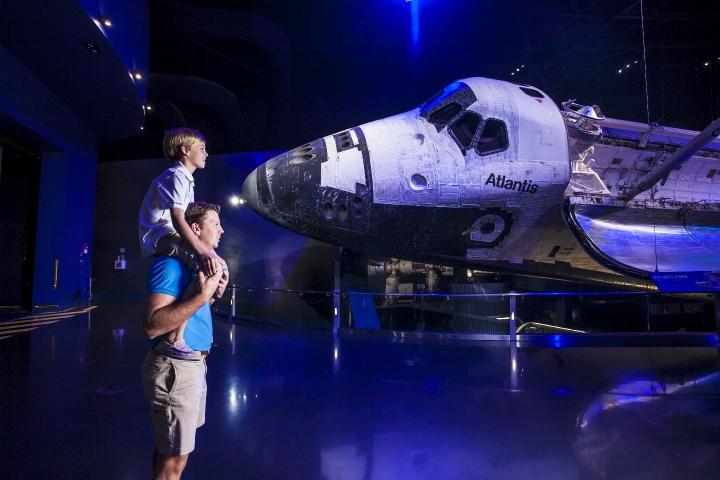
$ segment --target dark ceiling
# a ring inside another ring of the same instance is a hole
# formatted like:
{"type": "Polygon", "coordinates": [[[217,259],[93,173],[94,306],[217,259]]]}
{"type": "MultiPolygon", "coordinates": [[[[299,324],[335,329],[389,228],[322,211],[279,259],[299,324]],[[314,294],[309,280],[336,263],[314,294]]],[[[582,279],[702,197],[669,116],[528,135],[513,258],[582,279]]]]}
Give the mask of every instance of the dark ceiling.
{"type": "Polygon", "coordinates": [[[573,98],[582,103],[600,105],[606,116],[663,125],[700,130],[720,115],[720,9],[709,7],[710,3],[669,0],[613,0],[581,2],[562,0],[519,1],[401,0],[284,1],[280,0],[150,0],[151,24],[150,71],[145,129],[128,139],[101,144],[100,161],[161,157],[161,133],[172,126],[187,125],[205,133],[210,153],[287,149],[345,128],[409,110],[457,78],[483,76],[535,85],[558,102],[573,98]],[[646,104],[644,50],[646,54],[648,96],[646,104]],[[641,6],[644,13],[645,51],[641,6]],[[417,19],[413,26],[413,8],[417,19]]]}

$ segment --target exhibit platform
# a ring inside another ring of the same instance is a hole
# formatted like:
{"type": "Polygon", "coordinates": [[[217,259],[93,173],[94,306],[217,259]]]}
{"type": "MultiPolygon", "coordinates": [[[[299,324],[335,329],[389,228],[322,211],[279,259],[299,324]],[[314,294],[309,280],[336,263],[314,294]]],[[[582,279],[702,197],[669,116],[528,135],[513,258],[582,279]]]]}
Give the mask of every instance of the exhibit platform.
{"type": "MultiPolygon", "coordinates": [[[[720,360],[716,334],[518,335],[517,341],[410,335],[399,331],[319,328],[245,317],[230,322],[227,315],[215,314],[214,345],[208,359],[207,424],[198,430],[196,450],[191,454],[183,479],[482,479],[555,478],[571,479],[716,478],[720,467],[720,360]]],[[[49,317],[0,320],[0,401],[0,463],[4,477],[16,479],[149,479],[154,441],[148,406],[142,394],[140,366],[150,347],[140,327],[141,299],[96,301],[94,309],[66,312],[62,318],[49,317]]]]}

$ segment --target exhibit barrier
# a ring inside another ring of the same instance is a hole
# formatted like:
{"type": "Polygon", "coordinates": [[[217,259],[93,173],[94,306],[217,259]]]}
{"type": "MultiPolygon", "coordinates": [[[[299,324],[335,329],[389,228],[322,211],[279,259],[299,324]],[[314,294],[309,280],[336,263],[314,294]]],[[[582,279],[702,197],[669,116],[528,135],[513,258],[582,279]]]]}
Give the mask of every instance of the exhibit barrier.
{"type": "Polygon", "coordinates": [[[451,334],[490,339],[514,339],[518,336],[546,334],[567,335],[662,333],[716,333],[714,296],[710,294],[665,294],[642,292],[517,292],[495,293],[388,293],[381,292],[293,290],[233,287],[215,306],[215,311],[235,319],[254,322],[282,324],[337,332],[359,331],[370,333],[405,332],[402,334],[447,335],[451,334]]]}

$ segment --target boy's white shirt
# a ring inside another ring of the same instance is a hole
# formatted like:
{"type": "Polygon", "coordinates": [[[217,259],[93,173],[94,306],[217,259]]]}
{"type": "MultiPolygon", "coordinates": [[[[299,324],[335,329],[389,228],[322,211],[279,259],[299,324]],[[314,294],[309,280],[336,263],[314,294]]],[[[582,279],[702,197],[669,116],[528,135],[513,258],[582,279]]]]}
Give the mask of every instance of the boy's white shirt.
{"type": "Polygon", "coordinates": [[[139,236],[143,258],[155,254],[155,245],[159,238],[175,231],[173,226],[170,212],[170,208],[180,208],[185,211],[188,204],[194,202],[194,177],[183,164],[178,162],[166,170],[159,176],[153,180],[142,204],[139,215],[139,236]]]}

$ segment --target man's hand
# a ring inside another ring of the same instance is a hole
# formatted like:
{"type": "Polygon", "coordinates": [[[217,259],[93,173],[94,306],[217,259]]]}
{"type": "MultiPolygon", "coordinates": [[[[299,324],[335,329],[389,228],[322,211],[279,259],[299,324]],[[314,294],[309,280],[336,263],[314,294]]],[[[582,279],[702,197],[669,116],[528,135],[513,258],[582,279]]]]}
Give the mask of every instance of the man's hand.
{"type": "Polygon", "coordinates": [[[218,259],[221,264],[222,268],[225,274],[226,273],[228,272],[228,267],[225,261],[220,257],[218,257],[218,259]]]}
{"type": "Polygon", "coordinates": [[[202,269],[197,272],[197,292],[202,299],[206,302],[210,300],[218,289],[218,288],[223,276],[223,270],[219,262],[215,259],[210,260],[211,267],[214,272],[213,274],[208,276],[202,269]]]}
{"type": "Polygon", "coordinates": [[[223,268],[222,273],[216,292],[215,297],[221,299],[227,286],[229,279],[229,274],[228,270],[223,268]]]}
{"type": "Polygon", "coordinates": [[[198,255],[198,260],[202,267],[202,269],[206,276],[212,276],[218,271],[226,270],[227,266],[225,262],[222,258],[217,255],[214,250],[208,250],[198,255]]]}

